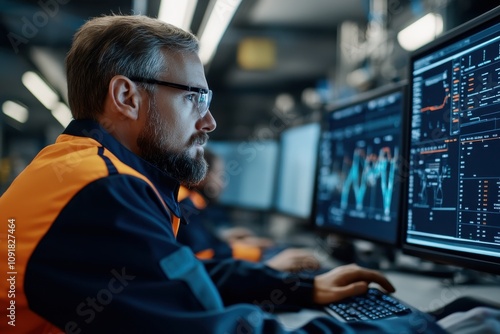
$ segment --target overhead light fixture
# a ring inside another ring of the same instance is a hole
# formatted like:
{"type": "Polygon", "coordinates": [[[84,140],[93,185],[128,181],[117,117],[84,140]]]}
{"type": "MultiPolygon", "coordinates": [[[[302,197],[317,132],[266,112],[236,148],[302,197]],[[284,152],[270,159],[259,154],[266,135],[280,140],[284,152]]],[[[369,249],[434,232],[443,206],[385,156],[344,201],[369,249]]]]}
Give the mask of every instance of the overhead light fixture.
{"type": "Polygon", "coordinates": [[[158,19],[168,23],[172,24],[185,30],[190,30],[191,23],[195,9],[197,4],[197,0],[162,0],[159,8],[158,19]]]}
{"type": "Polygon", "coordinates": [[[70,110],[67,105],[61,102],[58,102],[56,106],[51,110],[51,112],[54,117],[63,127],[67,127],[67,125],[71,122],[72,118],[72,115],[70,110]]]}
{"type": "Polygon", "coordinates": [[[46,84],[42,78],[34,72],[29,71],[24,73],[22,77],[22,82],[35,97],[48,109],[49,109],[56,120],[64,127],[68,125],[72,119],[72,115],[69,109],[66,104],[60,102],[58,95],[46,84]]]}
{"type": "Polygon", "coordinates": [[[407,51],[413,51],[435,39],[440,34],[443,32],[443,20],[441,15],[433,13],[429,13],[423,17],[402,30],[398,33],[397,38],[400,45],[407,51]]]}
{"type": "Polygon", "coordinates": [[[66,102],[68,101],[67,94],[67,83],[66,74],[64,66],[64,61],[59,52],[49,47],[40,47],[34,46],[30,48],[29,55],[30,59],[32,60],[40,74],[60,95],[66,102]]]}
{"type": "Polygon", "coordinates": [[[21,123],[25,123],[27,121],[28,117],[28,111],[26,107],[25,107],[20,104],[13,101],[8,100],[3,103],[2,108],[4,114],[21,123]]]}
{"type": "Polygon", "coordinates": [[[200,50],[199,55],[203,64],[208,64],[212,59],[222,37],[242,0],[233,0],[229,1],[225,0],[212,0],[213,6],[208,6],[212,9],[206,12],[201,25],[204,28],[201,30],[200,41],[200,50]]]}
{"type": "Polygon", "coordinates": [[[241,40],[238,45],[237,52],[237,62],[240,67],[246,70],[268,70],[274,68],[276,61],[276,44],[274,40],[268,38],[256,37],[249,37],[241,40]]]}
{"type": "Polygon", "coordinates": [[[280,93],[282,94],[277,95],[275,99],[275,107],[279,110],[285,113],[291,112],[295,106],[295,101],[292,95],[288,93],[280,93]]]}
{"type": "Polygon", "coordinates": [[[56,105],[59,101],[59,97],[35,72],[29,71],[24,73],[22,77],[22,81],[25,86],[47,109],[52,110],[56,105]]]}
{"type": "Polygon", "coordinates": [[[133,0],[132,5],[132,13],[134,13],[134,15],[142,15],[147,12],[148,2],[148,0],[133,0]]]}

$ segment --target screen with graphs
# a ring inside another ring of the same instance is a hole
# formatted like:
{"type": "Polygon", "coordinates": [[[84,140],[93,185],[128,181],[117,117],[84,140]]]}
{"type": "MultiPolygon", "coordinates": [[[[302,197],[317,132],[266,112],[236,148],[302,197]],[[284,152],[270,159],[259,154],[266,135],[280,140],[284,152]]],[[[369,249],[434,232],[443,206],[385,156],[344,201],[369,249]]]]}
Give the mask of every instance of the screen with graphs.
{"type": "Polygon", "coordinates": [[[324,122],[320,142],[316,196],[315,225],[350,237],[394,245],[397,241],[398,232],[400,180],[399,161],[401,140],[402,86],[382,89],[370,96],[327,113],[324,122]]]}
{"type": "Polygon", "coordinates": [[[448,38],[425,51],[418,52],[411,58],[410,99],[411,104],[408,196],[405,243],[431,247],[443,250],[490,256],[500,259],[500,62],[500,23],[497,9],[497,15],[488,23],[465,29],[461,34],[448,38]]]}

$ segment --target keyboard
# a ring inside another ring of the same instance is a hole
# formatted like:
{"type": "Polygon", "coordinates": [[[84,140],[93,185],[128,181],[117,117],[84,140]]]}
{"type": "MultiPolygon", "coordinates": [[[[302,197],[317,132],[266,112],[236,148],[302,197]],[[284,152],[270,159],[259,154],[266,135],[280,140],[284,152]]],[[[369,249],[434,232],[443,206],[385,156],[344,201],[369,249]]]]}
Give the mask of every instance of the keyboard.
{"type": "Polygon", "coordinates": [[[413,311],[408,307],[395,298],[375,288],[370,288],[365,294],[347,298],[341,301],[329,304],[325,308],[328,313],[345,322],[350,322],[374,320],[404,315],[411,313],[413,311]]]}

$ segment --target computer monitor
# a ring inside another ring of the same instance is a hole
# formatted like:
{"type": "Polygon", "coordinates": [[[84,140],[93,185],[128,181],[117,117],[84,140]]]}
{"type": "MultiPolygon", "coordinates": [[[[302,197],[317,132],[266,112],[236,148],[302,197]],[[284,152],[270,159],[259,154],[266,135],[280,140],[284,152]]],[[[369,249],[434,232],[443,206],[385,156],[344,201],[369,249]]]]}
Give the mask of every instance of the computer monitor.
{"type": "Polygon", "coordinates": [[[320,139],[316,186],[315,191],[315,209],[313,220],[315,228],[356,239],[366,240],[385,245],[396,246],[399,240],[400,200],[401,177],[399,163],[401,140],[401,121],[404,91],[404,82],[380,88],[361,96],[350,102],[327,111],[324,116],[320,139]]]}
{"type": "Polygon", "coordinates": [[[317,154],[320,129],[320,122],[314,122],[299,125],[283,130],[280,136],[279,144],[280,146],[280,155],[278,166],[275,208],[276,212],[302,219],[309,219],[313,200],[313,193],[317,159],[317,154]]]}
{"type": "Polygon", "coordinates": [[[463,25],[411,54],[409,60],[409,96],[407,109],[411,115],[404,121],[408,135],[406,153],[408,157],[408,185],[403,225],[402,248],[405,253],[440,262],[496,273],[500,273],[500,43],[500,6],[493,10],[463,25]]]}
{"type": "Polygon", "coordinates": [[[272,210],[275,179],[278,159],[278,144],[276,140],[258,140],[256,141],[210,141],[207,147],[223,159],[224,165],[224,172],[221,178],[223,183],[224,189],[218,200],[219,204],[245,209],[260,210],[272,210]]]}

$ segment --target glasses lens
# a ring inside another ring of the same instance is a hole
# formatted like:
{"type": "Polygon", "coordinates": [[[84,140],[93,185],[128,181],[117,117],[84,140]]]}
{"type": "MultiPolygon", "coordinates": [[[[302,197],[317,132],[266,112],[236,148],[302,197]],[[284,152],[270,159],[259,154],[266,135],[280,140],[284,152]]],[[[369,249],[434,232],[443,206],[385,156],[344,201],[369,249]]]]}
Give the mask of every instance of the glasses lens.
{"type": "Polygon", "coordinates": [[[198,107],[199,112],[201,117],[203,118],[206,114],[208,111],[212,96],[212,91],[210,90],[209,89],[208,93],[201,93],[199,94],[198,107]]]}

